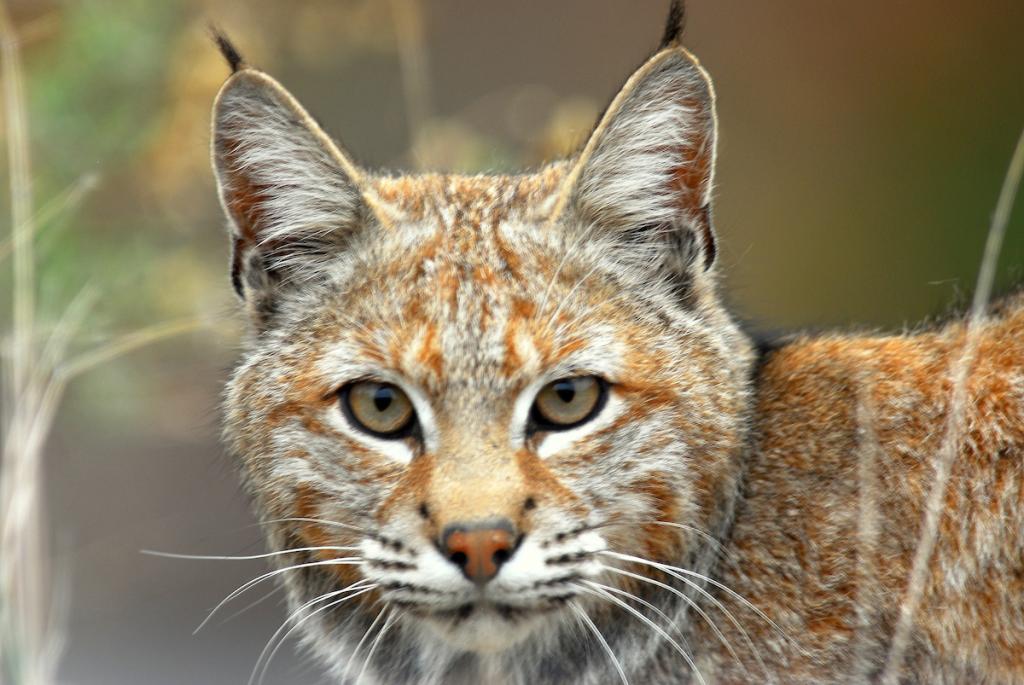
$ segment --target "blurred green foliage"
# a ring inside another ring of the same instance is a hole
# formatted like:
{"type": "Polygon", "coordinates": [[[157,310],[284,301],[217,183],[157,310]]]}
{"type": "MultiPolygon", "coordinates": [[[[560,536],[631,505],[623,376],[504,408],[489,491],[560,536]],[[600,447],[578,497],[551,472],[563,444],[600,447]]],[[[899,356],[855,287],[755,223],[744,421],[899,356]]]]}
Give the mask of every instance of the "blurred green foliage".
{"type": "Polygon", "coordinates": [[[138,324],[152,318],[152,303],[118,295],[118,290],[136,292],[161,255],[161,243],[148,228],[155,223],[152,211],[135,199],[144,186],[146,170],[140,168],[138,157],[158,132],[164,96],[168,46],[181,22],[181,11],[172,11],[173,4],[138,1],[117,2],[115,12],[109,3],[71,3],[51,11],[58,12],[57,36],[37,46],[29,45],[27,83],[31,121],[35,193],[39,206],[56,197],[88,173],[98,175],[98,190],[81,206],[61,215],[54,226],[44,227],[40,251],[42,302],[46,318],[53,319],[84,284],[93,284],[103,292],[103,304],[93,313],[94,334],[102,330],[101,324],[138,324]]]}

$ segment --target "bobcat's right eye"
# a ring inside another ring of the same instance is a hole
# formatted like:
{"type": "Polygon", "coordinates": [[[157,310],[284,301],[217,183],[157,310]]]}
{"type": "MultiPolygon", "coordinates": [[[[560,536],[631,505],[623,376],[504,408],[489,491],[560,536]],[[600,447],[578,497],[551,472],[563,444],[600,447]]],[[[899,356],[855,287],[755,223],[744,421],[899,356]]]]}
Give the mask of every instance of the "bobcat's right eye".
{"type": "Polygon", "coordinates": [[[396,439],[408,436],[415,425],[416,416],[411,402],[405,392],[393,384],[370,381],[360,381],[344,386],[339,392],[341,407],[350,423],[359,429],[376,437],[388,439],[396,439]]]}
{"type": "Polygon", "coordinates": [[[607,383],[596,376],[579,376],[559,379],[543,387],[536,397],[531,412],[531,421],[535,429],[552,431],[567,430],[583,424],[595,417],[603,407],[607,398],[607,383]]]}

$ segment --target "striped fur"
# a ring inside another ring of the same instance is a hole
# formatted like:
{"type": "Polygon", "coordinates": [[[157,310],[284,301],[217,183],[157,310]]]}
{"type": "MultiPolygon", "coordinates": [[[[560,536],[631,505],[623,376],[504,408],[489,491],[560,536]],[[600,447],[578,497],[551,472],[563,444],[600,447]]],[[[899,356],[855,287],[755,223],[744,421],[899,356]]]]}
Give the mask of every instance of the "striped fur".
{"type": "MultiPolygon", "coordinates": [[[[299,551],[277,557],[282,581],[301,620],[303,641],[343,681],[381,682],[608,683],[623,675],[632,683],[841,681],[877,677],[905,581],[948,394],[948,370],[964,328],[887,338],[830,337],[794,340],[756,367],[754,349],[719,299],[711,207],[716,125],[711,81],[690,53],[671,43],[630,78],[579,155],[523,176],[379,176],[357,168],[274,79],[241,63],[218,97],[214,115],[214,163],[235,249],[234,276],[252,319],[246,350],[226,390],[225,432],[273,548],[358,547],[358,564],[331,564],[335,550],[299,551]],[[522,535],[513,556],[482,592],[441,554],[436,540],[451,522],[506,517],[522,535]],[[396,384],[410,396],[421,428],[410,438],[386,440],[361,432],[339,411],[338,388],[365,378],[396,384]],[[526,433],[530,405],[544,384],[573,375],[598,375],[610,384],[609,401],[594,420],[564,432],[526,433]],[[863,555],[857,535],[862,489],[857,470],[866,449],[877,463],[879,536],[863,555]],[[333,608],[315,599],[355,583],[373,590],[333,608]]],[[[951,508],[907,667],[905,681],[1024,681],[1022,446],[1024,442],[1024,305],[1014,299],[989,322],[972,386],[971,432],[956,469],[951,508]]]]}

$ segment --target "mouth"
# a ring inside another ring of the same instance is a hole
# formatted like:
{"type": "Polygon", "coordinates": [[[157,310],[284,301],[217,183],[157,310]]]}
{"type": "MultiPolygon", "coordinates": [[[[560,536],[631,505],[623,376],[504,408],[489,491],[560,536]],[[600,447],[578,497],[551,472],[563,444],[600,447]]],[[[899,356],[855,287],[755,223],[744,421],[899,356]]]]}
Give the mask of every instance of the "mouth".
{"type": "Polygon", "coordinates": [[[498,621],[514,624],[563,610],[567,602],[576,596],[573,592],[560,596],[548,597],[544,603],[526,606],[490,601],[468,602],[455,607],[441,609],[413,604],[395,604],[412,615],[454,628],[468,622],[477,620],[498,621]]]}
{"type": "Polygon", "coordinates": [[[533,617],[561,611],[568,602],[579,596],[579,592],[574,588],[574,582],[580,580],[579,573],[566,575],[536,581],[528,585],[511,588],[480,587],[470,592],[460,591],[446,592],[400,583],[384,587],[386,600],[410,615],[437,623],[456,625],[474,619],[484,619],[514,623],[533,617]]]}

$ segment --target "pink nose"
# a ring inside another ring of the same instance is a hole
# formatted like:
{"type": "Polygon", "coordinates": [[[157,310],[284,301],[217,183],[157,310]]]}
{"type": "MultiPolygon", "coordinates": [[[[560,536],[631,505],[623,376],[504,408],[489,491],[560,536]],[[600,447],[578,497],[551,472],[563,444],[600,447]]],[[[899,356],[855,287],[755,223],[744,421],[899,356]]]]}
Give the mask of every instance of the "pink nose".
{"type": "Polygon", "coordinates": [[[442,537],[441,551],[450,561],[461,569],[464,575],[478,585],[483,585],[495,577],[501,567],[514,553],[514,534],[511,524],[506,520],[496,521],[492,520],[475,525],[455,524],[447,527],[442,537]]]}

